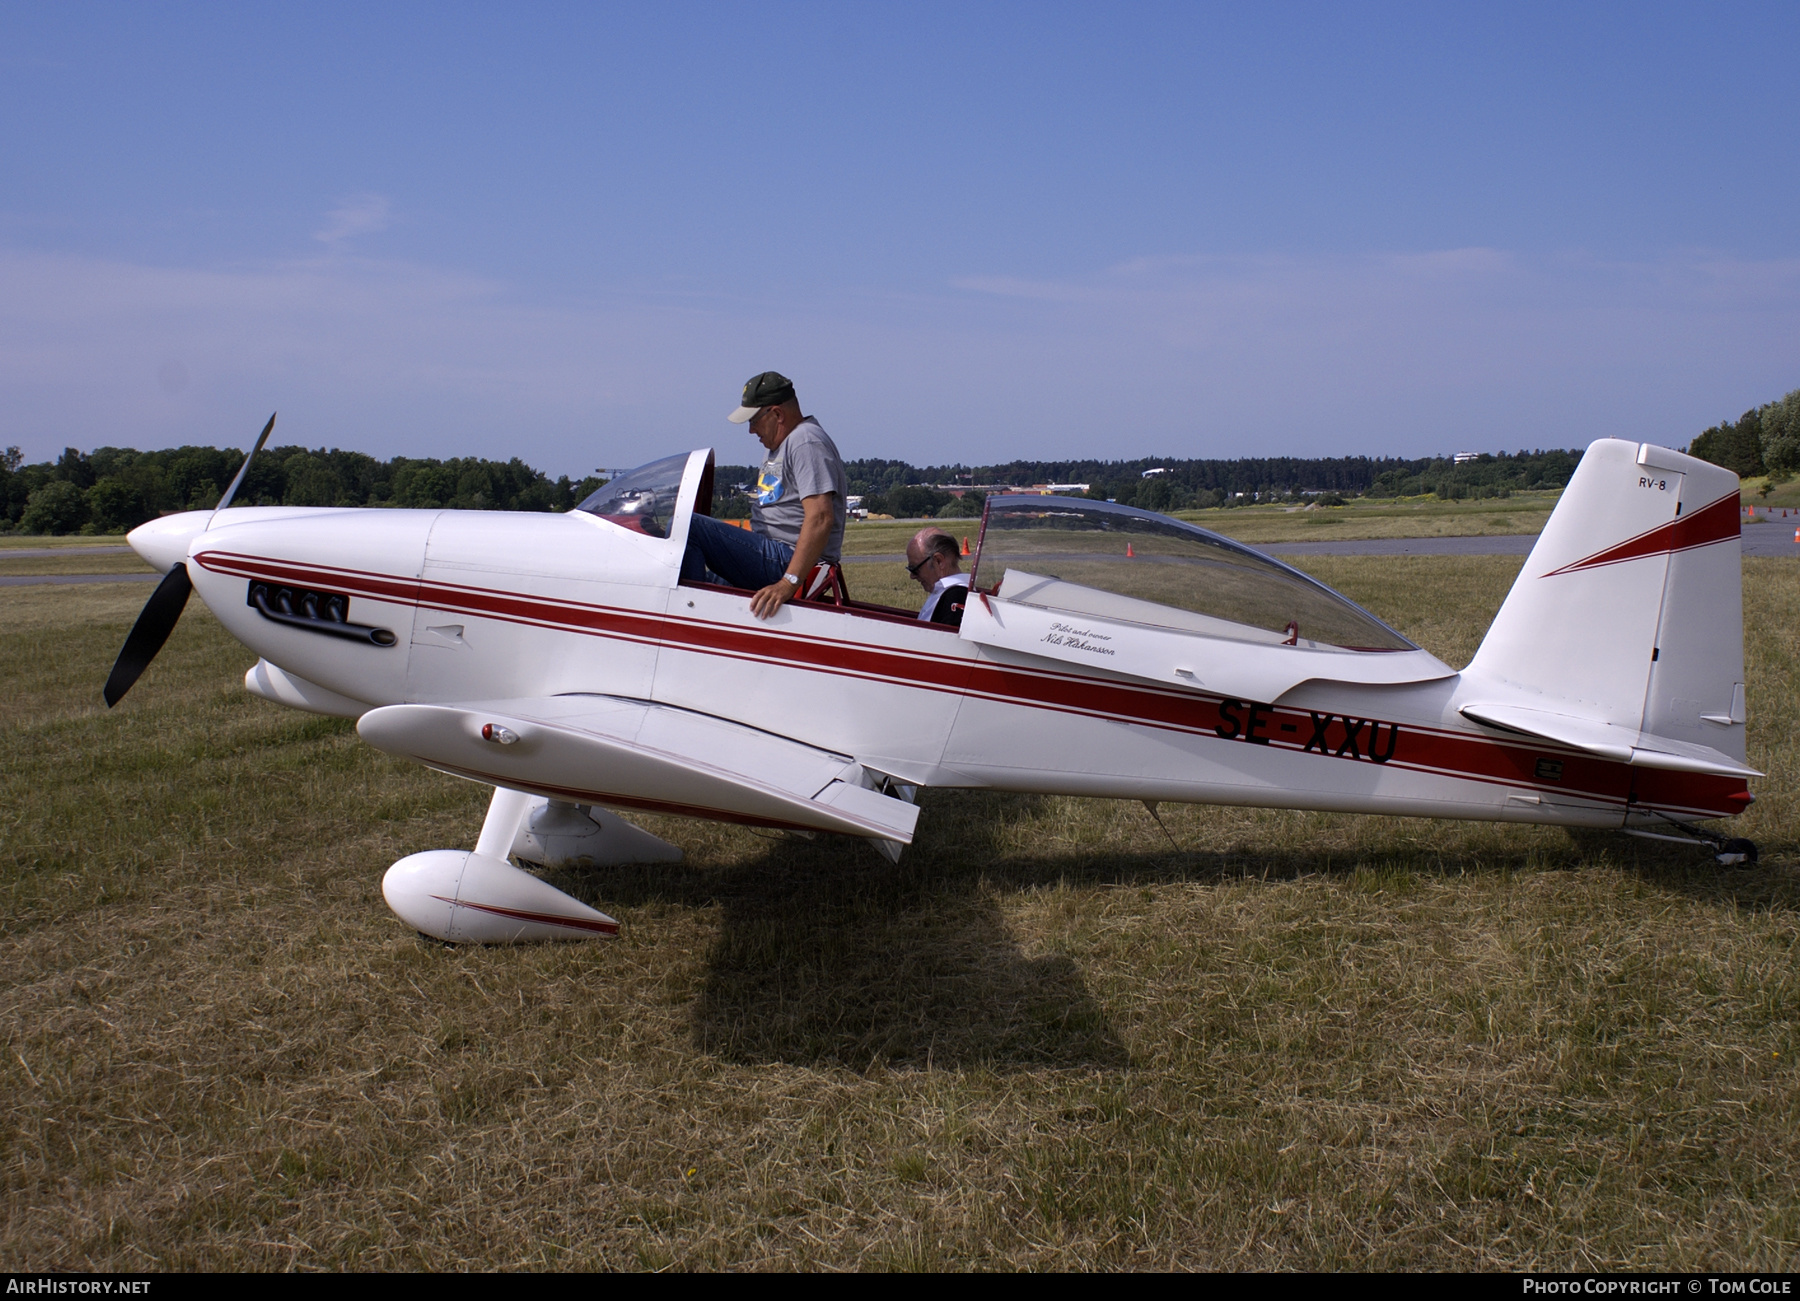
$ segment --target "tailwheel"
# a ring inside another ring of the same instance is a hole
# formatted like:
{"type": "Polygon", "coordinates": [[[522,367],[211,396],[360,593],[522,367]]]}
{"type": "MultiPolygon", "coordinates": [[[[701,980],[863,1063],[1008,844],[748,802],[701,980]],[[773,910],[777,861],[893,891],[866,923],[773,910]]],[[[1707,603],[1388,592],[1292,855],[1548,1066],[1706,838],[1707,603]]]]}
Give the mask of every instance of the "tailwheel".
{"type": "Polygon", "coordinates": [[[1714,831],[1658,813],[1665,830],[1651,831],[1636,827],[1624,828],[1626,834],[1639,838],[1701,846],[1712,849],[1716,866],[1735,868],[1752,868],[1758,863],[1758,849],[1753,841],[1742,838],[1727,838],[1714,831]]]}
{"type": "Polygon", "coordinates": [[[1725,840],[1717,846],[1715,853],[1715,862],[1722,867],[1754,867],[1758,861],[1758,850],[1755,843],[1747,839],[1735,838],[1725,840]]]}

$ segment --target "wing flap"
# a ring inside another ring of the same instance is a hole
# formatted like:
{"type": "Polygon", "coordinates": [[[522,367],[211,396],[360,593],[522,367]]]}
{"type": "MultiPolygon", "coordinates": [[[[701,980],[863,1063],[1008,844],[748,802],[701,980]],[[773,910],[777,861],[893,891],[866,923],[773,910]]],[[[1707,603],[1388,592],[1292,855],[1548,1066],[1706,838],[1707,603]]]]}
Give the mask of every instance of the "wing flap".
{"type": "Polygon", "coordinates": [[[758,825],[824,831],[911,843],[919,811],[914,805],[867,788],[874,780],[854,759],[719,718],[646,702],[605,696],[577,695],[467,703],[395,705],[369,711],[358,722],[358,733],[374,747],[456,775],[558,799],[758,825]]]}
{"type": "Polygon", "coordinates": [[[1762,773],[1715,749],[1586,718],[1522,706],[1479,703],[1460,706],[1461,715],[1483,725],[1545,739],[1592,753],[1600,757],[1642,767],[1736,777],[1758,777],[1762,773]]]}

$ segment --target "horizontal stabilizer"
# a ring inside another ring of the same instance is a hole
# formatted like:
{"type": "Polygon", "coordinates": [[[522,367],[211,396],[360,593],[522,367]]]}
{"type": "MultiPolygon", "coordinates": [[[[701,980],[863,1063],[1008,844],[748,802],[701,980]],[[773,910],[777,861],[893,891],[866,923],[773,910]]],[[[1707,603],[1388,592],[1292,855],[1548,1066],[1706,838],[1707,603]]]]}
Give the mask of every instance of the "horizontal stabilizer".
{"type": "Polygon", "coordinates": [[[569,802],[637,809],[746,824],[831,832],[911,843],[919,808],[869,788],[876,780],[851,758],[712,716],[642,701],[594,694],[467,703],[395,705],[369,711],[357,723],[360,735],[377,748],[456,775],[569,802]]]}
{"type": "Polygon", "coordinates": [[[1600,757],[1642,767],[1748,778],[1763,774],[1717,750],[1695,743],[1675,740],[1595,720],[1523,706],[1478,703],[1463,705],[1459,712],[1472,721],[1501,730],[1533,736],[1580,749],[1600,757]]]}

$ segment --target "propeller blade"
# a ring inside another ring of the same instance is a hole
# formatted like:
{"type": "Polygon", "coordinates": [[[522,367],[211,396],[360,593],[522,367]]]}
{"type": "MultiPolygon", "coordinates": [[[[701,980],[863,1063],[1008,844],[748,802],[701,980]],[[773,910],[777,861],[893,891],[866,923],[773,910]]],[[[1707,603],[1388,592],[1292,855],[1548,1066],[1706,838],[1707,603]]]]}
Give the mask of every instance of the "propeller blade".
{"type": "Polygon", "coordinates": [[[234,498],[246,475],[251,462],[268,440],[276,420],[276,413],[272,414],[253,447],[247,455],[236,474],[215,508],[215,512],[226,508],[234,498]]]}
{"type": "Polygon", "coordinates": [[[104,701],[110,709],[124,696],[153,660],[172,632],[192,591],[192,583],[184,564],[176,563],[167,573],[149,598],[127,638],[103,689],[104,701]]]}

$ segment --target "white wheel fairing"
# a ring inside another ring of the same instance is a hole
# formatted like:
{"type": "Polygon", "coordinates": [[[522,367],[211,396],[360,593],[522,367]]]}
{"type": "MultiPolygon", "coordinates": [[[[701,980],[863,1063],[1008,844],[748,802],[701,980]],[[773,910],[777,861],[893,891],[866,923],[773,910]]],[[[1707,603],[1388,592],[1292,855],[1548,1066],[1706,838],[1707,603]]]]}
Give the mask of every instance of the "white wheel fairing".
{"type": "Polygon", "coordinates": [[[471,851],[433,850],[403,858],[390,867],[383,880],[383,894],[391,909],[406,923],[422,933],[446,941],[492,944],[609,937],[617,934],[618,922],[505,861],[471,851]]]}

